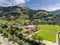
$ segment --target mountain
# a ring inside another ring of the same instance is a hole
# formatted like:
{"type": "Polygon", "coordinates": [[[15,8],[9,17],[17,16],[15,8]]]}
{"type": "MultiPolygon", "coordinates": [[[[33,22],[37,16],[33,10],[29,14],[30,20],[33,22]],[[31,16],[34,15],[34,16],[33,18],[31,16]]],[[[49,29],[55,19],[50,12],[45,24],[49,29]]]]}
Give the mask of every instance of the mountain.
{"type": "Polygon", "coordinates": [[[60,8],[59,10],[51,11],[50,13],[57,15],[60,15],[60,8]]]}
{"type": "Polygon", "coordinates": [[[54,11],[49,12],[44,10],[34,10],[27,7],[23,7],[15,6],[11,6],[7,7],[0,7],[0,19],[9,20],[24,19],[27,19],[34,23],[40,23],[40,22],[44,23],[42,22],[47,23],[60,23],[60,22],[59,19],[60,21],[60,16],[56,15],[57,14],[60,12],[58,11],[54,11]],[[55,14],[54,12],[55,12],[57,13],[55,14]]]}
{"type": "MultiPolygon", "coordinates": [[[[36,21],[36,23],[40,24],[39,23],[43,23],[44,24],[44,23],[47,23],[50,24],[51,23],[51,24],[59,24],[60,23],[59,19],[60,20],[60,16],[54,14],[52,14],[49,12],[44,10],[40,10],[38,11],[33,15],[33,18],[34,20],[33,21],[36,21]]],[[[34,23],[35,23],[35,22],[34,23]]]]}
{"type": "Polygon", "coordinates": [[[26,7],[21,7],[15,6],[11,6],[9,7],[0,7],[0,17],[5,18],[3,17],[11,19],[19,18],[21,18],[30,19],[28,18],[33,16],[32,15],[35,11],[36,10],[32,10],[26,7]],[[23,18],[23,16],[24,16],[24,17],[23,18]]]}

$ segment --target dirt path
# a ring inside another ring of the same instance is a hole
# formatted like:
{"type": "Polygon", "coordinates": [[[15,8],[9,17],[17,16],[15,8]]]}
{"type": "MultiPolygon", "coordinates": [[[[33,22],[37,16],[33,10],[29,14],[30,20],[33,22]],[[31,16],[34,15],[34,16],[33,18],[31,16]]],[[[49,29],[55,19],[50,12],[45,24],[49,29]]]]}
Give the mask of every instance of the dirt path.
{"type": "Polygon", "coordinates": [[[44,43],[46,43],[46,45],[55,45],[57,44],[46,40],[41,41],[44,43]]]}
{"type": "Polygon", "coordinates": [[[25,38],[29,38],[34,35],[41,31],[41,30],[37,31],[36,32],[32,34],[25,38]]]}
{"type": "Polygon", "coordinates": [[[59,30],[56,34],[56,44],[58,45],[58,33],[60,32],[59,30]]]}

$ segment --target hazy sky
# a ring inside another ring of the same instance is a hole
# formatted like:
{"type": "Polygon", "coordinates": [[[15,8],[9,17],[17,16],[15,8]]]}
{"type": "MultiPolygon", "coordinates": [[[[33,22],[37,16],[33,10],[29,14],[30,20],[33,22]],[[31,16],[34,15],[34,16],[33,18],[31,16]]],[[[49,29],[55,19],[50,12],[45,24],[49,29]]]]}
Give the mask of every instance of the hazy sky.
{"type": "Polygon", "coordinates": [[[25,6],[30,8],[33,9],[37,10],[40,9],[48,10],[48,11],[60,9],[60,0],[0,0],[0,6],[15,6],[13,5],[21,6],[25,6]]]}

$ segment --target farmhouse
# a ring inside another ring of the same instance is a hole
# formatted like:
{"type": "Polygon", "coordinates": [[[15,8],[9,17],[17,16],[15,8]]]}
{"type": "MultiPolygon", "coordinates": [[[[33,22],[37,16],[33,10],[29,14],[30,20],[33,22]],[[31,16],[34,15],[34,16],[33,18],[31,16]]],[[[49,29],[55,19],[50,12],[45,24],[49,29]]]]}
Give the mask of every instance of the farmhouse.
{"type": "Polygon", "coordinates": [[[29,32],[29,33],[37,31],[37,26],[33,25],[27,25],[26,28],[27,32],[29,32]]]}

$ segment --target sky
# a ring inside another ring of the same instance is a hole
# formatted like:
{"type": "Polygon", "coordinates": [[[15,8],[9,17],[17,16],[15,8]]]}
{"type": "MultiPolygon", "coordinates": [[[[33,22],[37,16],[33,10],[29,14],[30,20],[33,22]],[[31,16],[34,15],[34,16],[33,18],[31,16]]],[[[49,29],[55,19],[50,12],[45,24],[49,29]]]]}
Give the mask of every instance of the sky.
{"type": "Polygon", "coordinates": [[[51,11],[55,10],[60,9],[60,0],[0,0],[0,6],[6,7],[9,6],[16,6],[14,5],[19,6],[29,7],[30,9],[39,10],[44,10],[51,11]]]}

